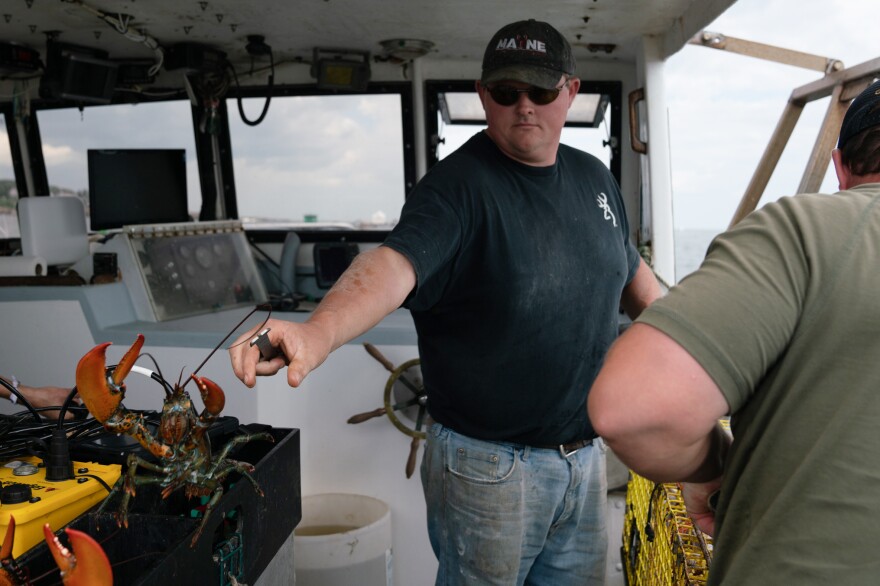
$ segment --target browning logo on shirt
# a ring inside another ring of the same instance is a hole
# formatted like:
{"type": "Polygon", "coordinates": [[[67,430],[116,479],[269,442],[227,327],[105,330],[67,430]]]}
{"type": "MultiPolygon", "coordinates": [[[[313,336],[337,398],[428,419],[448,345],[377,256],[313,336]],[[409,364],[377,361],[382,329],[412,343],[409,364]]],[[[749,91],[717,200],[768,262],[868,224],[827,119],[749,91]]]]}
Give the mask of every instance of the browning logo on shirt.
{"type": "Polygon", "coordinates": [[[603,210],[605,220],[611,220],[614,227],[617,227],[616,217],[611,209],[607,199],[607,195],[602,192],[600,192],[596,199],[599,208],[603,210]]]}

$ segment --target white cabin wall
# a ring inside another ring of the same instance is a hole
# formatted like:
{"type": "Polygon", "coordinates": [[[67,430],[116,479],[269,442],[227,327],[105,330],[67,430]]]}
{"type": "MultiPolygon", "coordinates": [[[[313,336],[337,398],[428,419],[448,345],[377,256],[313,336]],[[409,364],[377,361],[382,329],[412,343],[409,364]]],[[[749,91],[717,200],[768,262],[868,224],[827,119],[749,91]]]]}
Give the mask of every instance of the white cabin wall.
{"type": "MultiPolygon", "coordinates": [[[[95,345],[89,328],[78,301],[17,301],[0,303],[0,320],[4,326],[0,330],[0,375],[7,377],[15,376],[24,384],[30,386],[65,386],[72,387],[75,383],[75,369],[80,357],[95,345]]],[[[8,414],[20,411],[22,407],[0,400],[0,413],[8,414]]]]}
{"type": "MultiPolygon", "coordinates": [[[[302,492],[304,496],[325,493],[352,493],[370,496],[386,502],[391,509],[394,584],[401,586],[428,586],[434,583],[437,566],[428,538],[426,523],[426,510],[419,472],[424,444],[420,445],[416,470],[411,478],[406,479],[405,468],[410,449],[410,438],[396,429],[387,417],[378,417],[356,425],[345,423],[350,416],[382,407],[385,384],[390,374],[358,344],[349,344],[338,349],[296,389],[289,387],[284,372],[272,377],[259,379],[252,396],[257,397],[259,422],[279,427],[293,427],[301,430],[301,466],[302,492]]],[[[383,346],[376,347],[396,366],[419,355],[415,346],[383,346]]],[[[403,423],[413,424],[401,416],[403,423]]]]}

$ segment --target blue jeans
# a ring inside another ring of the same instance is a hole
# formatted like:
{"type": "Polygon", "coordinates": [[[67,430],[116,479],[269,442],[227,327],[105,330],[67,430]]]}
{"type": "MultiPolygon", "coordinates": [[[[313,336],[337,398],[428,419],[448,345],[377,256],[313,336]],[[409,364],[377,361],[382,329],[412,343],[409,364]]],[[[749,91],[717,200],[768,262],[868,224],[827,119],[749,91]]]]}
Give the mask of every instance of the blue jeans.
{"type": "Polygon", "coordinates": [[[605,446],[599,439],[566,458],[556,449],[543,449],[508,443],[472,439],[435,423],[428,431],[421,472],[427,505],[429,538],[439,563],[436,585],[566,585],[591,586],[604,584],[607,554],[605,446]]]}

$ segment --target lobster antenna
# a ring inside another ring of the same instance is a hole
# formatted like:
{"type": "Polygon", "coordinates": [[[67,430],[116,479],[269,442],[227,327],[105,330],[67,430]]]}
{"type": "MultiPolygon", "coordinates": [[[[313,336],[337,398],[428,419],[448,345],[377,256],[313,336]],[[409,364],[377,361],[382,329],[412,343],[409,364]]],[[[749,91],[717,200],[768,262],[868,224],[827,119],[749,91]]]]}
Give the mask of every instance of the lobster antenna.
{"type": "Polygon", "coordinates": [[[140,356],[145,356],[149,358],[153,364],[156,371],[155,375],[158,375],[158,381],[162,385],[163,389],[166,393],[166,397],[170,397],[172,394],[169,384],[164,377],[157,361],[153,355],[147,352],[143,352],[140,356]]]}
{"type": "MultiPolygon", "coordinates": [[[[268,303],[263,303],[258,305],[245,316],[213,349],[204,360],[187,379],[183,384],[182,389],[189,383],[213,355],[217,350],[221,348],[228,338],[234,333],[257,311],[264,310],[269,312],[263,325],[267,322],[271,315],[271,305],[268,303]]],[[[257,328],[258,332],[261,328],[257,328]]]]}

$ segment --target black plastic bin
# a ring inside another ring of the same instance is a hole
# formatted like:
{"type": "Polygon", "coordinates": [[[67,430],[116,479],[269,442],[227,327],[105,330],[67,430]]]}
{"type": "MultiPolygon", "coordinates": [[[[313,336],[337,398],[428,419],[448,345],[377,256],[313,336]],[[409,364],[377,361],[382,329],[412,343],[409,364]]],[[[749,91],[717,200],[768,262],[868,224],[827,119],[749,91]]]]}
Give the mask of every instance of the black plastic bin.
{"type": "MultiPolygon", "coordinates": [[[[112,514],[119,502],[116,498],[100,516],[94,512],[97,506],[67,526],[87,533],[101,543],[113,567],[114,584],[120,586],[190,584],[194,585],[233,584],[230,575],[240,582],[253,585],[291,534],[301,518],[300,445],[298,430],[273,428],[261,425],[243,426],[251,433],[270,431],[276,442],[257,441],[242,446],[231,457],[255,464],[254,477],[265,494],[262,498],[246,479],[238,478],[229,486],[208,520],[206,528],[194,548],[189,545],[201,519],[190,516],[199,499],[186,499],[181,489],[163,500],[156,486],[141,486],[130,504],[128,528],[118,528],[112,514]]],[[[26,568],[35,586],[60,583],[59,573],[46,545],[42,543],[19,557],[17,563],[26,568]]],[[[66,536],[61,532],[62,543],[66,543],[66,536]]]]}

